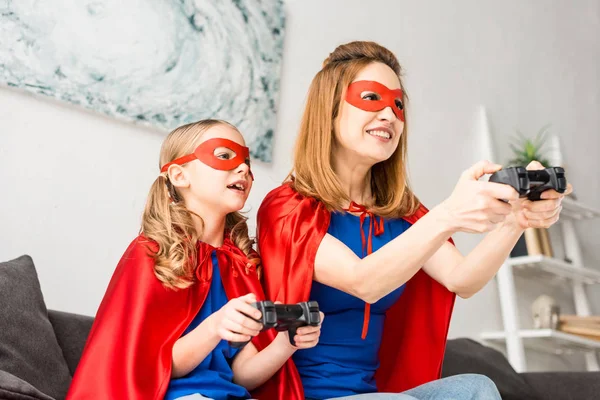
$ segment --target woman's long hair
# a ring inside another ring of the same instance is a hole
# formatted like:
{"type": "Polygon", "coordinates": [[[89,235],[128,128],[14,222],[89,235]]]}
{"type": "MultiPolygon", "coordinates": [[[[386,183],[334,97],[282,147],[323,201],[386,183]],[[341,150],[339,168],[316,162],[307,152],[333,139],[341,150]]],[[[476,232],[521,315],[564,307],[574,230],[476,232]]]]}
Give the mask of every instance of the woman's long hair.
{"type": "MultiPolygon", "coordinates": [[[[401,66],[392,52],[382,46],[372,42],[356,41],[337,47],[324,62],[322,68],[314,78],[310,86],[295,148],[293,168],[288,177],[296,191],[306,196],[313,197],[324,203],[329,210],[342,210],[344,204],[350,200],[342,188],[339,180],[332,166],[332,152],[335,138],[334,127],[347,88],[361,70],[371,63],[380,62],[390,67],[398,76],[403,92],[406,93],[401,78],[401,66]]],[[[397,218],[414,213],[420,204],[410,188],[406,169],[407,159],[407,121],[405,120],[404,128],[397,148],[390,158],[373,166],[371,172],[371,188],[373,195],[373,204],[368,205],[371,211],[380,216],[397,218]]],[[[403,104],[407,105],[407,96],[404,93],[403,104]]]]}
{"type": "MultiPolygon", "coordinates": [[[[197,243],[202,233],[197,231],[193,222],[191,211],[187,209],[180,195],[170,181],[166,173],[160,173],[152,185],[147,200],[142,219],[141,233],[158,244],[158,251],[153,255],[155,260],[155,275],[162,282],[164,286],[173,289],[185,289],[194,283],[194,271],[197,264],[197,243]]],[[[207,119],[181,126],[173,130],[167,137],[162,145],[160,155],[159,168],[175,159],[193,152],[203,134],[212,127],[222,124],[230,126],[237,130],[234,126],[224,121],[219,120],[207,119]]],[[[225,230],[230,233],[230,238],[248,257],[250,261],[258,265],[259,261],[258,257],[252,246],[254,242],[248,234],[247,218],[238,212],[234,212],[226,215],[225,230]]]]}

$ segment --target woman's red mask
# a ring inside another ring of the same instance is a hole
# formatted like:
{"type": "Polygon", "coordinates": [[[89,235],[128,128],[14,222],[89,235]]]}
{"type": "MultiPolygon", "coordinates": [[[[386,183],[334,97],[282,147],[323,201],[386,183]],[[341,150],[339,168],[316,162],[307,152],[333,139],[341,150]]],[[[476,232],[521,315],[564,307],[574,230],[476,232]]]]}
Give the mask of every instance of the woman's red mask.
{"type": "MultiPolygon", "coordinates": [[[[213,138],[202,143],[195,149],[193,153],[178,158],[166,164],[161,168],[161,172],[166,172],[170,166],[174,164],[181,165],[196,159],[216,170],[230,171],[236,168],[241,164],[244,163],[250,166],[249,148],[241,145],[231,140],[222,138],[213,138]],[[229,150],[234,153],[234,157],[227,159],[223,159],[216,156],[214,151],[218,148],[224,148],[229,150]]],[[[254,179],[253,174],[249,168],[249,176],[254,179]]]]}
{"type": "Polygon", "coordinates": [[[398,119],[405,122],[404,114],[403,93],[401,89],[396,89],[392,90],[380,83],[373,81],[357,81],[350,84],[347,90],[346,97],[346,101],[355,107],[371,112],[379,111],[384,109],[390,107],[398,119]],[[365,92],[371,93],[375,99],[369,100],[363,98],[365,92]]]}

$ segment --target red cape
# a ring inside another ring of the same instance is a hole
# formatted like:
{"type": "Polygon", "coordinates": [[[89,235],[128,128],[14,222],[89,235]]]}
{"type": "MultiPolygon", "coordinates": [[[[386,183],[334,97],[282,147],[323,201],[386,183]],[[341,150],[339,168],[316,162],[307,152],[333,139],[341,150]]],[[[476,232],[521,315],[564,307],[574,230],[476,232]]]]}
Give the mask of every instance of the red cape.
{"type": "MultiPolygon", "coordinates": [[[[387,312],[381,347],[379,352],[380,366],[375,376],[379,392],[399,393],[440,377],[447,336],[455,295],[421,270],[408,281],[401,297],[387,312]]],[[[263,288],[268,299],[285,303],[293,303],[309,300],[316,252],[329,227],[330,214],[321,202],[298,194],[287,183],[268,193],[258,212],[257,234],[264,274],[263,288]]],[[[297,369],[291,358],[276,375],[261,388],[262,399],[281,398],[299,400],[304,398],[302,387],[297,369]]],[[[414,215],[403,218],[412,224],[428,212],[422,205],[414,215]]],[[[259,345],[264,347],[269,341],[261,333],[259,345]]]]}
{"type": "MultiPolygon", "coordinates": [[[[204,243],[199,243],[198,265],[196,271],[197,282],[187,289],[177,291],[165,288],[154,275],[154,261],[150,252],[156,252],[158,245],[144,237],[140,236],[131,243],[118,264],[99,308],[66,399],[99,399],[116,400],[120,399],[135,400],[163,399],[170,381],[172,361],[172,347],[199,311],[207,296],[212,278],[212,267],[211,253],[216,248],[204,243]]],[[[256,294],[258,299],[265,299],[254,266],[247,263],[247,258],[229,239],[225,239],[223,246],[216,249],[222,281],[228,298],[232,299],[252,292],[256,294]]]]}

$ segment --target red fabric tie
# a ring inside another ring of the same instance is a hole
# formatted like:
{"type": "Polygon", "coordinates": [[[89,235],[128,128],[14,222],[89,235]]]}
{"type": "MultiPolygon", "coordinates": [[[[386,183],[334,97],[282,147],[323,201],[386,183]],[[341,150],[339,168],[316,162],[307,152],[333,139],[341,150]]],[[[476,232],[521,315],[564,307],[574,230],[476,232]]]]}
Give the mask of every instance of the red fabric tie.
{"type": "MultiPolygon", "coordinates": [[[[376,216],[364,206],[356,203],[352,201],[349,206],[345,211],[352,213],[360,213],[360,228],[363,257],[372,253],[372,235],[378,236],[384,233],[384,223],[383,218],[380,217],[378,221],[376,216]],[[369,222],[369,231],[368,238],[365,238],[365,235],[363,227],[364,222],[367,216],[370,217],[369,222]]],[[[361,339],[366,339],[370,317],[370,304],[366,302],[361,339]]]]}
{"type": "Polygon", "coordinates": [[[230,265],[232,276],[238,278],[238,271],[243,264],[246,276],[255,265],[249,261],[246,255],[227,237],[221,247],[216,248],[203,242],[199,242],[198,261],[198,267],[196,270],[196,278],[202,283],[208,283],[212,282],[212,272],[214,267],[212,263],[212,251],[216,250],[216,254],[219,265],[230,265]]]}

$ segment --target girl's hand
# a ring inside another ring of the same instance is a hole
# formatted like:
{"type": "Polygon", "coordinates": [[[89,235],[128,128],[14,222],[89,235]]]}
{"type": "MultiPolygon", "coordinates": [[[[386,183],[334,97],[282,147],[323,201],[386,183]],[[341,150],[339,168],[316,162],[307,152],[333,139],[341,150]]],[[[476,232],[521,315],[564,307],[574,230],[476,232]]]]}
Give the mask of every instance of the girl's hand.
{"type": "Polygon", "coordinates": [[[261,312],[250,305],[257,301],[256,296],[252,293],[249,294],[233,299],[227,303],[219,310],[211,315],[211,325],[213,333],[222,339],[232,342],[247,342],[261,331],[263,325],[253,319],[261,319],[261,312]]]}
{"type": "MultiPolygon", "coordinates": [[[[300,349],[305,349],[315,347],[318,343],[321,330],[321,325],[324,319],[324,315],[323,312],[320,312],[321,318],[321,324],[318,326],[305,326],[298,328],[294,337],[295,348],[300,349]]],[[[287,330],[284,334],[288,335],[287,330]]],[[[289,344],[289,339],[286,339],[288,342],[289,344]]]]}
{"type": "Polygon", "coordinates": [[[447,224],[450,231],[459,231],[471,233],[483,233],[494,229],[498,224],[503,223],[505,219],[512,211],[511,205],[498,199],[514,201],[519,199],[517,191],[510,186],[498,183],[478,181],[484,174],[491,174],[501,169],[501,165],[491,163],[487,161],[480,161],[463,172],[452,194],[440,206],[447,224]]]}
{"type": "MultiPolygon", "coordinates": [[[[554,190],[547,190],[541,194],[542,200],[534,201],[527,200],[526,198],[516,200],[511,202],[512,210],[512,215],[506,219],[506,224],[514,225],[521,229],[534,228],[547,228],[554,224],[559,218],[562,207],[561,203],[564,196],[572,193],[572,185],[568,184],[565,193],[559,193],[554,190]]],[[[544,169],[543,165],[537,161],[533,161],[525,168],[529,170],[535,170],[544,169]]]]}

